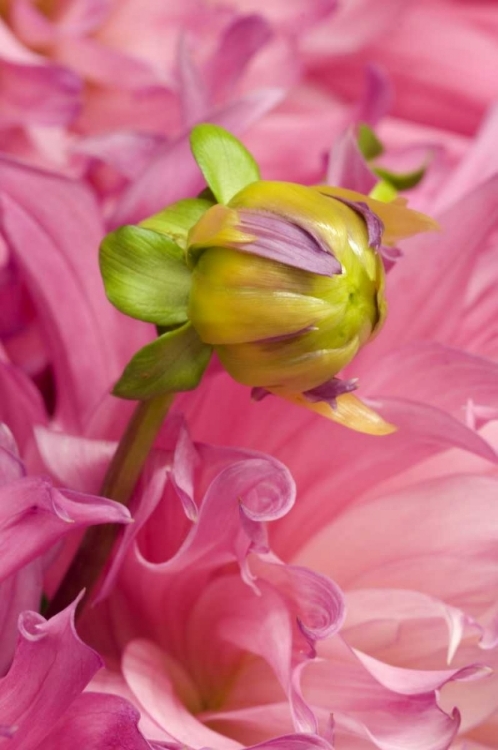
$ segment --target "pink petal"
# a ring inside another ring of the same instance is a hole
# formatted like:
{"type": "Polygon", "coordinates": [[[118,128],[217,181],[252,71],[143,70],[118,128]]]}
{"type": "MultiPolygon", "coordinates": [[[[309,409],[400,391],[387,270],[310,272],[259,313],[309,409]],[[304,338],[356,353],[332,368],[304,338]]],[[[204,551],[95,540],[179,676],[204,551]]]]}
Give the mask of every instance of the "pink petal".
{"type": "Polygon", "coordinates": [[[498,170],[498,163],[495,146],[498,132],[498,105],[493,105],[482,123],[476,137],[472,140],[469,148],[457,167],[453,172],[441,191],[437,201],[437,210],[442,210],[463,197],[471,190],[492,177],[498,170]]]}
{"type": "Polygon", "coordinates": [[[352,129],[348,129],[340,138],[335,140],[329,158],[326,179],[327,184],[340,186],[366,194],[370,192],[378,180],[369,168],[359,149],[355,135],[352,129]]]}
{"type": "Polygon", "coordinates": [[[40,394],[28,377],[19,369],[6,363],[0,362],[0,419],[7,424],[15,435],[17,443],[23,450],[32,436],[34,425],[47,423],[47,415],[40,394]]]}
{"type": "Polygon", "coordinates": [[[2,76],[2,111],[0,115],[0,122],[3,126],[17,124],[42,124],[49,125],[66,124],[74,119],[80,107],[81,81],[75,74],[66,68],[49,62],[25,48],[16,39],[0,18],[0,42],[1,46],[0,69],[2,76]]]}
{"type": "Polygon", "coordinates": [[[14,480],[19,479],[25,475],[25,468],[20,458],[17,445],[13,435],[9,429],[5,424],[0,423],[0,486],[14,480]]]}
{"type": "Polygon", "coordinates": [[[46,480],[33,477],[26,477],[0,487],[0,579],[6,578],[49,549],[53,544],[71,531],[98,523],[127,523],[130,519],[129,512],[125,507],[106,499],[89,496],[67,490],[57,490],[46,480]]]}
{"type": "Polygon", "coordinates": [[[201,121],[208,109],[209,98],[204,78],[194,60],[192,56],[187,38],[183,35],[179,40],[178,56],[179,94],[182,110],[182,121],[185,126],[189,126],[197,122],[201,121]]]}
{"type": "Polygon", "coordinates": [[[79,695],[91,678],[102,664],[101,658],[78,638],[73,623],[75,603],[48,621],[36,612],[24,612],[19,621],[20,636],[13,663],[7,675],[0,680],[0,707],[3,725],[12,727],[13,735],[8,744],[13,750],[37,750],[67,709],[79,695]]]}
{"type": "Polygon", "coordinates": [[[272,39],[272,30],[267,20],[261,15],[254,14],[241,16],[235,19],[224,31],[218,43],[217,49],[207,64],[205,72],[208,87],[213,101],[223,101],[231,94],[252,58],[272,39]]]}
{"type": "Polygon", "coordinates": [[[464,309],[465,293],[480,250],[485,247],[485,241],[496,225],[498,214],[495,198],[498,182],[498,177],[482,185],[437,218],[442,228],[442,232],[414,238],[403,243],[403,258],[390,273],[388,295],[390,312],[381,335],[368,347],[363,349],[356,361],[358,368],[369,369],[395,345],[427,340],[451,341],[451,336],[458,330],[460,317],[464,309]]]}
{"type": "Polygon", "coordinates": [[[84,416],[118,376],[130,354],[148,338],[148,328],[124,318],[106,301],[96,258],[98,245],[104,232],[92,197],[83,186],[48,173],[37,171],[3,160],[0,166],[3,194],[2,224],[36,306],[51,355],[57,384],[64,384],[58,390],[57,416],[67,425],[73,427],[81,426],[84,416]],[[45,194],[46,200],[40,203],[39,194],[45,194]]]}
{"type": "Polygon", "coordinates": [[[215,732],[202,724],[189,712],[175,694],[166,670],[162,668],[163,654],[157,646],[147,641],[133,641],[128,646],[123,657],[122,668],[125,678],[137,701],[151,718],[161,727],[166,728],[168,732],[183,745],[198,747],[212,746],[224,750],[239,750],[239,743],[215,732]]]}
{"type": "Polygon", "coordinates": [[[474,616],[491,604],[497,574],[496,567],[487,557],[491,554],[498,517],[495,500],[498,484],[497,478],[464,475],[430,480],[412,485],[405,489],[349,509],[309,542],[301,551],[297,559],[300,564],[308,565],[326,575],[332,575],[343,588],[366,588],[370,587],[409,588],[440,598],[474,616]],[[480,591],[478,608],[472,603],[472,591],[480,591]],[[336,551],[332,558],[327,551],[332,548],[336,551]],[[375,535],[370,534],[375,527],[375,535]]]}
{"type": "Polygon", "coordinates": [[[272,548],[285,559],[289,559],[295,551],[349,504],[358,502],[366,491],[434,454],[451,447],[455,438],[490,458],[494,457],[487,443],[478,435],[444,412],[423,405],[397,404],[396,417],[406,416],[402,429],[390,436],[379,438],[354,433],[277,398],[267,399],[257,405],[249,399],[247,389],[233,382],[224,374],[212,374],[195,393],[178,397],[174,407],[182,409],[198,439],[251,447],[258,446],[279,459],[290,469],[297,485],[298,495],[304,499],[270,531],[272,548]],[[332,446],[330,451],[316,451],[316,445],[332,446]],[[420,415],[414,424],[410,422],[413,413],[420,415]],[[280,429],[271,429],[274,424],[280,424],[280,429]],[[220,415],[220,402],[224,409],[220,415]]]}
{"type": "MultiPolygon", "coordinates": [[[[439,709],[434,691],[411,696],[398,693],[388,689],[378,682],[375,674],[369,673],[362,661],[337,637],[325,644],[324,658],[309,665],[303,679],[306,698],[314,705],[320,706],[328,712],[332,706],[339,743],[343,733],[370,740],[373,745],[381,750],[390,750],[397,747],[409,750],[416,750],[423,747],[432,750],[446,750],[458,730],[459,717],[457,712],[450,716],[439,709]]],[[[410,670],[406,670],[406,680],[411,676],[410,670]]]]}
{"type": "MultiPolygon", "coordinates": [[[[111,227],[136,222],[158,211],[167,204],[196,193],[202,189],[203,181],[197,166],[191,156],[187,133],[156,155],[153,161],[123,195],[111,219],[111,227]]],[[[224,127],[234,133],[239,134],[277,104],[281,97],[281,92],[269,89],[251,94],[209,115],[209,121],[224,127]]]]}
{"type": "Polygon", "coordinates": [[[49,738],[52,747],[58,750],[72,750],[76,747],[87,748],[94,750],[116,750],[117,747],[128,750],[152,750],[152,746],[142,735],[137,726],[140,716],[139,712],[129,703],[118,696],[101,694],[92,692],[87,692],[77,697],[51,732],[49,738]]]}
{"type": "Polygon", "coordinates": [[[0,583],[0,636],[1,640],[0,655],[0,675],[4,675],[11,663],[18,636],[18,620],[21,613],[26,610],[38,610],[42,596],[42,568],[40,560],[35,560],[7,578],[0,583]]]}
{"type": "MultiPolygon", "coordinates": [[[[418,624],[422,621],[440,621],[445,625],[447,636],[447,663],[450,664],[460,644],[465,632],[469,626],[481,633],[481,629],[461,610],[446,604],[442,601],[419,592],[401,589],[354,589],[347,594],[347,621],[342,631],[349,642],[357,643],[357,634],[364,635],[363,650],[368,650],[368,626],[380,622],[393,621],[399,638],[399,627],[402,623],[412,621],[418,624]],[[349,634],[352,628],[353,634],[349,634]]],[[[414,644],[414,651],[418,648],[414,644]]]]}

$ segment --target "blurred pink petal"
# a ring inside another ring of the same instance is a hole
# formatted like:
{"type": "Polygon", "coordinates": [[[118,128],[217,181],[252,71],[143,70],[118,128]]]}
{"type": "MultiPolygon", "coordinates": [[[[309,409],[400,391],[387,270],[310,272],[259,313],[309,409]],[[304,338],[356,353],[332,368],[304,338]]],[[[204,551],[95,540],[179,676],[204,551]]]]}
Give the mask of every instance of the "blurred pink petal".
{"type": "MultiPolygon", "coordinates": [[[[111,218],[111,226],[140,221],[146,216],[158,211],[166,204],[197,193],[202,190],[203,180],[190,152],[188,134],[184,134],[176,141],[157,152],[153,160],[134,183],[125,191],[111,218]]],[[[233,132],[239,134],[276,104],[281,99],[281,92],[274,90],[266,90],[253,94],[210,114],[209,121],[233,132]]]]}
{"type": "Polygon", "coordinates": [[[92,407],[118,375],[128,357],[147,337],[147,328],[129,320],[129,333],[123,337],[123,321],[119,313],[109,306],[105,297],[96,260],[98,247],[103,231],[92,197],[82,185],[51,174],[38,171],[4,160],[0,166],[2,177],[2,225],[10,247],[20,267],[42,323],[45,344],[49,353],[60,397],[56,406],[58,419],[67,426],[81,426],[83,415],[92,407]],[[46,195],[46,201],[39,202],[39,194],[46,195]],[[107,340],[115,341],[114,346],[107,348],[107,340]],[[78,346],[73,348],[73,341],[78,341],[78,346]]]}
{"type": "Polygon", "coordinates": [[[48,62],[42,57],[23,47],[9,30],[4,21],[0,19],[0,68],[2,75],[2,108],[0,116],[0,125],[4,127],[13,124],[66,124],[74,119],[80,109],[81,81],[77,75],[61,66],[48,62]]]}

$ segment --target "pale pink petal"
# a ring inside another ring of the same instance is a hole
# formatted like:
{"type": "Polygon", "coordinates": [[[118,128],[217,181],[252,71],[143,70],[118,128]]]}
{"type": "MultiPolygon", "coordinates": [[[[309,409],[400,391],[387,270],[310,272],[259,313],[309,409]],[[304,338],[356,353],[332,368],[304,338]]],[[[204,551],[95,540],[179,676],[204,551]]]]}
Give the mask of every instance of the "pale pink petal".
{"type": "MultiPolygon", "coordinates": [[[[420,627],[422,621],[440,621],[445,627],[445,643],[447,654],[447,663],[450,664],[467,630],[482,635],[482,630],[464,612],[437,599],[416,591],[400,589],[355,589],[347,593],[347,619],[342,631],[349,643],[352,643],[367,651],[371,645],[368,640],[376,638],[375,626],[381,622],[385,629],[386,623],[392,623],[393,627],[388,629],[395,639],[400,637],[400,624],[412,621],[420,627]]],[[[434,650],[440,645],[434,642],[430,647],[434,650]]],[[[415,653],[420,646],[414,644],[413,649],[415,653]]],[[[389,644],[382,640],[382,648],[389,644]]]]}
{"type": "MultiPolygon", "coordinates": [[[[403,433],[425,435],[427,440],[431,441],[434,447],[438,446],[440,450],[451,447],[456,447],[473,453],[494,463],[497,463],[497,454],[489,443],[477,432],[470,426],[465,425],[442,409],[407,399],[391,397],[379,397],[366,400],[368,404],[380,413],[388,423],[396,425],[398,437],[403,433]]],[[[462,412],[465,407],[462,403],[462,412]]]]}
{"type": "Polygon", "coordinates": [[[0,680],[0,709],[3,726],[11,727],[12,735],[8,745],[13,750],[37,750],[50,733],[54,725],[78,696],[102,664],[101,658],[78,638],[73,623],[75,603],[48,621],[36,612],[25,612],[19,619],[20,636],[13,663],[7,675],[0,680]]]}
{"type": "Polygon", "coordinates": [[[390,312],[381,335],[369,346],[363,349],[356,361],[358,372],[363,367],[367,371],[395,345],[426,340],[451,341],[451,337],[458,329],[465,302],[465,291],[480,251],[485,250],[485,241],[498,222],[498,209],[495,198],[498,185],[498,177],[484,183],[437,218],[443,230],[402,242],[403,258],[390,273],[388,292],[390,312]]]}
{"type": "Polygon", "coordinates": [[[58,484],[71,488],[76,491],[98,495],[110,460],[116,449],[116,443],[110,441],[96,440],[90,440],[63,433],[43,427],[38,427],[35,431],[36,446],[40,454],[41,465],[35,466],[33,457],[29,465],[40,472],[48,472],[58,484]]]}
{"type": "Polygon", "coordinates": [[[431,480],[353,507],[346,511],[302,549],[297,560],[335,578],[343,588],[409,588],[443,599],[446,603],[460,608],[475,618],[493,603],[498,572],[492,557],[493,541],[498,523],[498,510],[495,502],[498,485],[496,478],[464,475],[431,480]],[[473,591],[481,594],[473,601],[473,591]],[[329,549],[334,549],[334,556],[327,554],[329,549]]]}
{"type": "MultiPolygon", "coordinates": [[[[310,703],[328,711],[333,711],[337,734],[345,733],[370,740],[374,747],[384,750],[395,748],[414,750],[421,748],[433,750],[446,750],[458,730],[459,718],[457,711],[451,716],[438,709],[435,693],[431,691],[416,695],[403,695],[385,688],[338,636],[337,637],[323,644],[327,658],[310,663],[303,677],[304,694],[310,703]]],[[[408,680],[411,674],[408,669],[405,674],[408,680]]]]}
{"type": "Polygon", "coordinates": [[[206,727],[187,710],[175,693],[164,665],[164,656],[160,649],[152,643],[144,641],[132,641],[123,655],[122,670],[128,685],[138,703],[154,721],[182,744],[195,747],[211,746],[221,750],[238,750],[240,744],[206,727]]]}
{"type": "Polygon", "coordinates": [[[393,666],[380,661],[366,654],[354,649],[355,655],[367,670],[381,685],[401,695],[423,695],[442,688],[447,682],[455,680],[469,681],[481,678],[489,674],[491,670],[482,665],[471,665],[461,669],[431,670],[421,670],[409,669],[393,666]]]}
{"type": "Polygon", "coordinates": [[[498,171],[498,161],[495,147],[498,131],[498,104],[491,107],[476,136],[457,168],[452,172],[450,177],[439,194],[436,205],[438,211],[442,210],[463,197],[471,189],[490,178],[498,171]]]}

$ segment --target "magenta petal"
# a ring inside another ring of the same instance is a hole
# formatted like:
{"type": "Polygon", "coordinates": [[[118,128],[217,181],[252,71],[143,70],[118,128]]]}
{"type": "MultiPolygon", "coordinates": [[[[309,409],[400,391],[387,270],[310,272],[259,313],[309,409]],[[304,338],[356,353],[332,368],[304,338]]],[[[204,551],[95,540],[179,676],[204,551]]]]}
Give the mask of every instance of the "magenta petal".
{"type": "Polygon", "coordinates": [[[140,716],[139,712],[127,701],[115,695],[85,692],[76,699],[53,729],[49,737],[52,748],[59,750],[74,750],[78,748],[96,750],[149,750],[153,747],[142,735],[137,726],[140,716]]]}
{"type": "Polygon", "coordinates": [[[0,487],[0,579],[4,579],[49,549],[51,545],[73,530],[98,523],[128,523],[130,519],[129,512],[125,507],[107,499],[85,495],[67,490],[57,490],[46,480],[28,476],[0,487]]]}
{"type": "Polygon", "coordinates": [[[17,445],[12,434],[6,424],[0,423],[0,485],[18,479],[26,475],[24,465],[19,456],[17,445]]]}
{"type": "Polygon", "coordinates": [[[56,416],[70,429],[80,429],[85,415],[110,387],[133,352],[148,339],[148,327],[124,318],[108,302],[104,293],[95,253],[104,232],[93,197],[83,185],[54,175],[25,167],[5,159],[0,161],[0,178],[2,185],[2,204],[1,224],[37,310],[44,337],[53,365],[59,398],[56,416]],[[39,195],[46,197],[40,202],[39,195]]]}
{"type": "Polygon", "coordinates": [[[0,677],[5,674],[11,662],[18,636],[18,619],[21,613],[26,610],[38,610],[42,595],[42,569],[41,560],[35,560],[7,578],[0,583],[0,677]]]}
{"type": "Polygon", "coordinates": [[[47,415],[40,394],[32,382],[21,370],[14,366],[0,361],[0,420],[6,423],[14,434],[18,444],[22,450],[32,437],[34,425],[47,423],[47,415]]]}
{"type": "Polygon", "coordinates": [[[3,725],[12,727],[13,734],[8,746],[14,750],[37,750],[67,709],[79,695],[102,664],[100,656],[80,640],[74,628],[75,603],[48,621],[36,612],[24,612],[19,619],[20,637],[12,665],[7,675],[0,680],[0,713],[3,725]]]}

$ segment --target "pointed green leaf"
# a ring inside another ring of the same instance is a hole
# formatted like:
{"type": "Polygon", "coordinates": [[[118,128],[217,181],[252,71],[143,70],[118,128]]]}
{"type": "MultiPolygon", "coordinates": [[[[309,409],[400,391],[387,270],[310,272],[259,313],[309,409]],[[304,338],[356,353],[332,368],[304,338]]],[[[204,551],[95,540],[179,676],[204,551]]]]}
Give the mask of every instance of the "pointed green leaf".
{"type": "Polygon", "coordinates": [[[135,226],[124,226],[104,238],[100,251],[100,266],[108,299],[120,310],[131,317],[165,326],[177,325],[187,320],[187,307],[190,288],[190,273],[186,266],[183,251],[170,239],[153,231],[135,226]]]}
{"type": "Polygon", "coordinates": [[[188,322],[181,327],[164,334],[138,351],[126,367],[122,376],[114,388],[113,393],[121,398],[143,400],[169,392],[191,390],[197,386],[208,363],[213,349],[202,342],[192,325],[188,322]]]}
{"type": "Polygon", "coordinates": [[[396,173],[381,167],[375,167],[373,171],[382,179],[390,184],[399,191],[407,190],[416,186],[423,178],[427,169],[427,165],[425,164],[418,169],[408,172],[400,173],[396,173]]]}
{"type": "Polygon", "coordinates": [[[167,207],[158,213],[139,223],[141,227],[166,235],[173,239],[181,248],[185,248],[187,244],[187,238],[189,230],[214,203],[213,201],[202,198],[187,198],[171,205],[167,207]]]}
{"type": "Polygon", "coordinates": [[[226,203],[241,190],[249,184],[260,179],[259,166],[244,145],[229,132],[218,126],[210,124],[200,124],[193,128],[190,137],[190,142],[193,155],[207,182],[218,202],[226,203]]]}
{"type": "Polygon", "coordinates": [[[383,153],[384,149],[383,145],[374,132],[368,125],[363,123],[359,125],[358,132],[358,145],[362,154],[367,161],[375,158],[383,153]]]}

